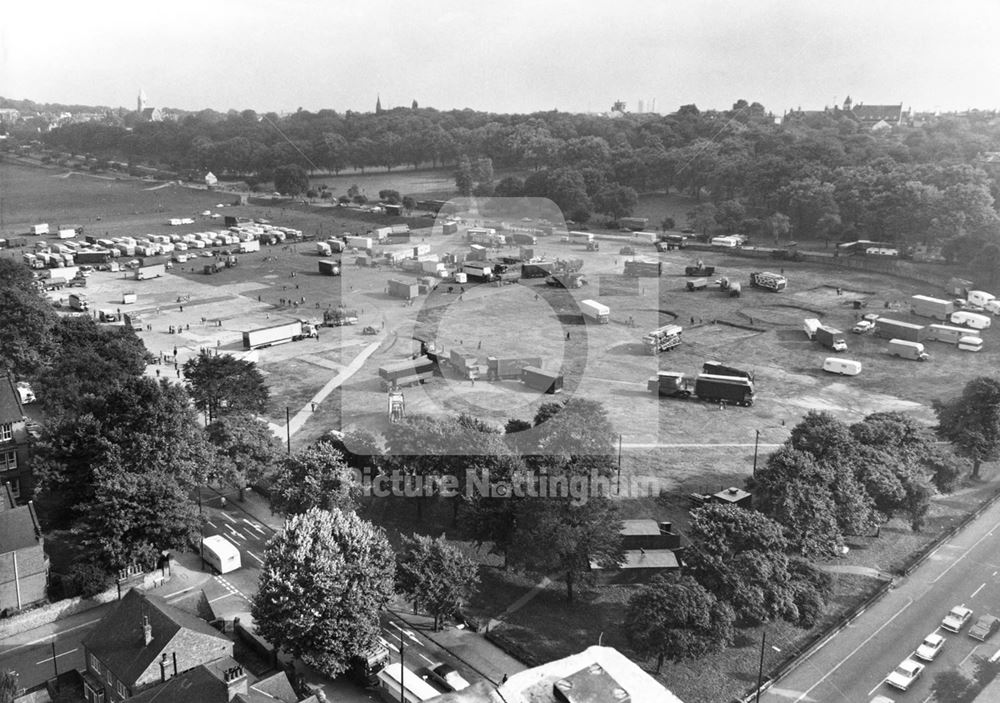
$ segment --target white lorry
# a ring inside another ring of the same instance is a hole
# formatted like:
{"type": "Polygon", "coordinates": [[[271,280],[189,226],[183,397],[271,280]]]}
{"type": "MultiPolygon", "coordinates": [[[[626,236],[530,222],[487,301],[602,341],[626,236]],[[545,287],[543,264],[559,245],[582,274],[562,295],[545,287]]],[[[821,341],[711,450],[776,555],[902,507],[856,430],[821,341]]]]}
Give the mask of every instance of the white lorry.
{"type": "Polygon", "coordinates": [[[580,309],[584,316],[600,324],[608,324],[610,319],[610,308],[596,301],[587,299],[579,302],[580,309]]]}
{"type": "Polygon", "coordinates": [[[926,352],[922,343],[898,339],[890,339],[888,352],[893,355],[899,357],[912,360],[925,361],[930,358],[926,352]]]}

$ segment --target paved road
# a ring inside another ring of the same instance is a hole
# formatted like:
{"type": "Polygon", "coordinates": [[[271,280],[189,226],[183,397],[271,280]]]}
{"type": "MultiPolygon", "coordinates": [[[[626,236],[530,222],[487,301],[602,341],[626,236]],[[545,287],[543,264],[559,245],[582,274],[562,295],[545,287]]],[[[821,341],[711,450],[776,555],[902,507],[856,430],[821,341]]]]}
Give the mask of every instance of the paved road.
{"type": "Polygon", "coordinates": [[[983,644],[967,636],[968,625],[959,635],[936,629],[944,616],[953,605],[964,604],[974,610],[973,620],[982,614],[1000,615],[1000,505],[1000,501],[986,511],[960,534],[940,547],[915,571],[887,595],[761,696],[768,703],[786,703],[804,701],[830,703],[859,703],[881,693],[897,701],[928,701],[932,680],[937,673],[956,669],[972,655],[990,656],[999,650],[1000,634],[983,644]],[[948,639],[936,661],[929,663],[923,675],[908,692],[900,692],[884,684],[885,677],[919,645],[925,635],[937,630],[948,639]]]}

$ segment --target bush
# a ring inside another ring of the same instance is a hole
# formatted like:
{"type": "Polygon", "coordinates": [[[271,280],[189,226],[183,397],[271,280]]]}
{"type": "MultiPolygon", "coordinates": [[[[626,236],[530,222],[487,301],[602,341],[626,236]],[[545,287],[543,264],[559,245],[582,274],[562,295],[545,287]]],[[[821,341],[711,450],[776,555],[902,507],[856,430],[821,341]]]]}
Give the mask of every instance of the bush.
{"type": "Polygon", "coordinates": [[[85,598],[91,598],[105,591],[110,585],[111,578],[97,565],[84,563],[74,565],[65,579],[71,581],[78,593],[85,598]]]}

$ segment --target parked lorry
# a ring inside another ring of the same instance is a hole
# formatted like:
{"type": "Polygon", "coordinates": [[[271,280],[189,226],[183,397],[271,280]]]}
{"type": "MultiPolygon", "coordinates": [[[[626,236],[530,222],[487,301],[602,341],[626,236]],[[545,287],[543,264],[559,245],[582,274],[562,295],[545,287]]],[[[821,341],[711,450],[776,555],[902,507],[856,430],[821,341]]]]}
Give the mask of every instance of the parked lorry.
{"type": "Polygon", "coordinates": [[[341,275],[341,262],[337,260],[320,260],[318,263],[318,270],[320,274],[336,276],[341,275]]]}
{"type": "Polygon", "coordinates": [[[144,321],[138,313],[132,313],[126,312],[124,315],[124,325],[136,331],[140,331],[144,329],[144,321]]]}
{"type": "Polygon", "coordinates": [[[721,376],[703,373],[698,375],[693,379],[686,374],[679,372],[659,372],[657,376],[648,380],[646,389],[663,397],[688,398],[692,395],[709,402],[725,402],[740,406],[752,406],[754,398],[754,384],[749,378],[734,376],[721,376]]]}
{"type": "Polygon", "coordinates": [[[806,335],[810,340],[814,340],[816,335],[816,331],[823,325],[818,318],[806,318],[803,322],[803,328],[806,335]]]}
{"type": "Polygon", "coordinates": [[[645,260],[633,260],[624,262],[624,275],[630,277],[658,277],[661,275],[663,266],[662,262],[645,260]]]}
{"type": "Polygon", "coordinates": [[[525,385],[536,390],[540,390],[547,394],[554,394],[562,392],[564,380],[563,375],[556,372],[547,371],[537,366],[526,366],[521,369],[521,382],[525,385]]]}
{"type": "Polygon", "coordinates": [[[698,260],[695,265],[690,265],[685,267],[685,275],[691,277],[706,277],[714,275],[715,271],[715,266],[707,266],[700,260],[698,260]]]}
{"type": "Polygon", "coordinates": [[[533,235],[525,233],[512,233],[510,236],[511,241],[515,244],[522,245],[533,246],[537,244],[537,238],[533,235]]]}
{"type": "Polygon", "coordinates": [[[608,324],[610,320],[610,307],[593,300],[588,299],[586,300],[581,300],[579,304],[580,309],[585,318],[588,318],[600,324],[608,324]]]}
{"type": "Polygon", "coordinates": [[[74,310],[79,311],[87,311],[90,307],[87,297],[81,293],[71,293],[68,297],[69,307],[74,310]]]}
{"type": "Polygon", "coordinates": [[[553,274],[554,270],[554,266],[550,263],[523,263],[521,270],[521,278],[544,278],[553,274]]]}
{"type": "Polygon", "coordinates": [[[263,348],[307,338],[318,338],[318,332],[315,326],[307,322],[299,320],[242,332],[243,348],[247,350],[263,348]]]}
{"type": "Polygon", "coordinates": [[[769,272],[752,272],[750,275],[750,283],[752,287],[759,288],[773,292],[779,292],[785,289],[787,285],[787,279],[782,275],[776,274],[769,272]]]}
{"type": "Polygon", "coordinates": [[[519,380],[521,377],[521,372],[524,367],[541,367],[542,361],[541,357],[495,357],[491,356],[487,358],[487,379],[491,381],[504,380],[519,380]]]}
{"type": "Polygon", "coordinates": [[[78,252],[75,256],[75,263],[82,265],[105,265],[111,262],[112,256],[111,251],[103,250],[91,250],[78,252]]]}
{"type": "Polygon", "coordinates": [[[560,273],[547,277],[545,281],[546,285],[556,287],[561,287],[571,289],[582,287],[587,281],[581,273],[560,273]]]}
{"type": "Polygon", "coordinates": [[[643,336],[642,341],[648,352],[654,355],[658,353],[672,349],[681,344],[682,327],[675,324],[669,324],[660,327],[649,332],[643,336]]]}
{"type": "Polygon", "coordinates": [[[888,352],[895,356],[907,359],[922,361],[928,360],[930,357],[925,351],[923,343],[900,339],[890,339],[888,352]]]}
{"type": "Polygon", "coordinates": [[[470,281],[487,282],[493,280],[494,276],[493,270],[495,266],[491,263],[482,261],[464,261],[462,270],[468,277],[470,281]]]}
{"type": "Polygon", "coordinates": [[[847,346],[843,332],[834,328],[825,326],[821,326],[816,330],[815,339],[824,346],[837,352],[847,351],[847,346]]]}
{"type": "Polygon", "coordinates": [[[922,295],[915,295],[911,297],[912,313],[917,316],[928,317],[943,321],[947,321],[954,310],[954,302],[950,300],[939,299],[922,295]]]}
{"type": "Polygon", "coordinates": [[[693,278],[685,281],[685,288],[687,292],[697,292],[707,290],[708,280],[704,278],[693,278]]]}
{"type": "Polygon", "coordinates": [[[135,280],[147,280],[153,278],[164,276],[166,269],[165,264],[160,263],[149,265],[142,265],[136,268],[135,273],[135,280]]]}
{"type": "Polygon", "coordinates": [[[571,243],[578,244],[586,244],[594,242],[594,235],[588,232],[570,231],[568,234],[568,238],[571,243]]]}
{"type": "Polygon", "coordinates": [[[919,342],[926,338],[926,326],[880,317],[876,319],[875,336],[887,339],[899,339],[914,342],[919,342]]]}
{"type": "Polygon", "coordinates": [[[241,241],[238,248],[240,253],[256,252],[260,251],[260,241],[256,239],[249,239],[251,240],[241,241]]]}
{"type": "Polygon", "coordinates": [[[330,309],[325,310],[323,316],[323,326],[342,326],[353,325],[358,322],[358,315],[357,310],[350,310],[343,308],[330,309]]]}
{"type": "Polygon", "coordinates": [[[390,662],[390,653],[388,647],[379,640],[372,645],[349,659],[349,674],[357,683],[367,686],[376,683],[378,673],[382,671],[390,662]]]}
{"type": "Polygon", "coordinates": [[[437,371],[437,363],[426,356],[421,355],[414,359],[406,359],[386,364],[378,369],[379,375],[390,388],[417,384],[422,383],[434,376],[437,371]]]}

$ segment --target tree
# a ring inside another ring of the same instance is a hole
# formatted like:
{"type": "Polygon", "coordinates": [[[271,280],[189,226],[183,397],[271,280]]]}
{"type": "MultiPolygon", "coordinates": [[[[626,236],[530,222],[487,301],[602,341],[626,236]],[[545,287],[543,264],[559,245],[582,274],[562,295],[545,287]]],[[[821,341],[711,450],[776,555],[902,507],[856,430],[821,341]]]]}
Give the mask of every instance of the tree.
{"type": "Polygon", "coordinates": [[[978,691],[973,681],[959,670],[953,671],[944,671],[936,674],[931,685],[931,690],[934,700],[952,703],[972,703],[976,698],[978,691]]]}
{"type": "Polygon", "coordinates": [[[379,191],[379,198],[383,201],[393,204],[399,204],[401,201],[400,193],[396,190],[388,189],[383,189],[379,191]]]}
{"type": "Polygon", "coordinates": [[[950,401],[935,400],[933,406],[939,420],[938,435],[953,444],[957,453],[971,460],[973,465],[972,477],[979,479],[982,462],[996,460],[1000,453],[1000,381],[986,377],[978,377],[968,382],[963,390],[962,395],[950,401]]]}
{"type": "Polygon", "coordinates": [[[791,229],[791,224],[788,216],[777,211],[765,219],[764,223],[764,227],[767,233],[773,236],[776,245],[782,236],[787,235],[791,229]]]}
{"type": "Polygon", "coordinates": [[[4,670],[0,672],[0,703],[12,703],[19,691],[18,682],[18,673],[12,670],[4,670]]]}
{"type": "Polygon", "coordinates": [[[208,437],[216,449],[217,466],[212,479],[237,487],[242,501],[247,486],[255,484],[267,475],[278,460],[283,449],[266,422],[255,416],[240,411],[220,417],[207,428],[208,437]]]}
{"type": "Polygon", "coordinates": [[[687,213],[688,224],[694,229],[706,237],[713,231],[716,226],[716,217],[717,211],[715,205],[711,203],[701,203],[687,213]]]}
{"type": "Polygon", "coordinates": [[[456,188],[459,194],[463,196],[467,196],[471,195],[474,184],[472,165],[467,158],[463,158],[459,163],[455,173],[456,188]]]}
{"type": "Polygon", "coordinates": [[[0,287],[0,326],[4,331],[4,340],[0,348],[0,368],[7,369],[19,377],[34,377],[55,351],[56,343],[53,337],[53,331],[58,319],[50,303],[42,298],[33,288],[0,287]]]}
{"type": "Polygon", "coordinates": [[[408,212],[410,212],[416,208],[417,201],[414,197],[410,196],[404,196],[401,201],[404,209],[408,212]]]}
{"type": "Polygon", "coordinates": [[[398,590],[408,595],[417,605],[425,607],[434,617],[434,631],[438,630],[445,617],[454,615],[475,590],[479,580],[478,565],[453,546],[447,543],[443,536],[435,539],[414,534],[411,538],[403,538],[402,549],[397,561],[396,584],[398,590]]]}
{"type": "Polygon", "coordinates": [[[327,442],[320,441],[306,449],[296,453],[280,462],[271,487],[270,498],[272,510],[289,515],[301,514],[312,509],[354,511],[361,488],[354,472],[345,461],[344,456],[335,446],[327,442]]]}
{"type": "Polygon", "coordinates": [[[667,657],[676,662],[697,658],[724,650],[733,642],[735,614],[729,605],[717,599],[690,576],[674,577],[660,574],[633,595],[629,602],[624,624],[630,644],[644,657],[656,656],[656,674],[660,673],[664,661],[667,657]]]}
{"type": "Polygon", "coordinates": [[[234,412],[261,413],[266,409],[269,398],[269,391],[262,375],[254,362],[235,358],[228,354],[217,356],[205,349],[198,356],[186,361],[183,368],[189,391],[197,407],[205,413],[208,425],[221,414],[234,412]]]}
{"type": "Polygon", "coordinates": [[[307,191],[309,187],[309,179],[305,169],[297,164],[286,164],[275,169],[274,174],[274,182],[275,190],[283,195],[297,196],[307,191]]]}
{"type": "Polygon", "coordinates": [[[959,458],[950,450],[945,450],[938,447],[933,447],[924,460],[925,467],[930,471],[932,484],[942,494],[952,493],[958,486],[962,474],[967,465],[966,460],[959,458]]]}
{"type": "Polygon", "coordinates": [[[268,542],[258,589],[251,603],[251,611],[259,634],[274,646],[302,660],[325,675],[334,677],[348,668],[349,660],[374,644],[379,636],[379,614],[393,596],[395,566],[393,551],[383,531],[349,512],[312,508],[303,514],[289,517],[284,528],[268,542]]]}
{"type": "Polygon", "coordinates": [[[638,195],[632,187],[617,185],[606,186],[593,196],[594,209],[616,220],[631,214],[638,203],[638,195]]]}

